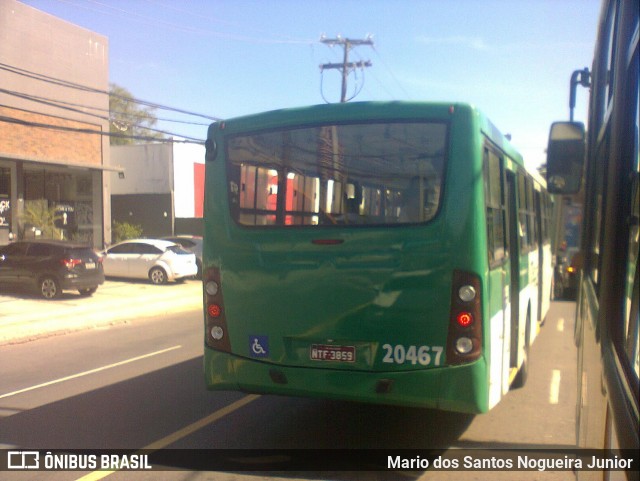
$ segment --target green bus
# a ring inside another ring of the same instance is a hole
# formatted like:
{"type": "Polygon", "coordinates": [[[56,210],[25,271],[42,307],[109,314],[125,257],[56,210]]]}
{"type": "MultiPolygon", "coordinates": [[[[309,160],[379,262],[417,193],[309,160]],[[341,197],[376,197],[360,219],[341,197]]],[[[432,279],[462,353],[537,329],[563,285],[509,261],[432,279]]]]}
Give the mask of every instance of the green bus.
{"type": "MultiPolygon", "coordinates": [[[[578,194],[584,198],[584,221],[578,254],[580,271],[577,288],[575,340],[578,351],[576,426],[577,446],[581,448],[616,451],[623,449],[638,456],[640,427],[639,418],[640,366],[640,288],[639,239],[640,209],[640,60],[640,2],[636,0],[603,0],[592,67],[574,72],[571,83],[570,108],[575,106],[575,88],[580,84],[590,88],[587,133],[583,124],[571,121],[554,123],[551,129],[548,150],[548,170],[549,190],[561,195],[578,194]]],[[[577,479],[640,479],[637,464],[627,472],[576,471],[577,479]]]]}
{"type": "Polygon", "coordinates": [[[551,203],[543,181],[526,171],[521,156],[479,110],[467,104],[396,102],[361,102],[280,110],[213,123],[208,130],[206,157],[204,257],[205,375],[207,388],[424,407],[471,413],[487,412],[512,388],[526,382],[529,349],[548,310],[553,273],[549,232],[551,203]]]}

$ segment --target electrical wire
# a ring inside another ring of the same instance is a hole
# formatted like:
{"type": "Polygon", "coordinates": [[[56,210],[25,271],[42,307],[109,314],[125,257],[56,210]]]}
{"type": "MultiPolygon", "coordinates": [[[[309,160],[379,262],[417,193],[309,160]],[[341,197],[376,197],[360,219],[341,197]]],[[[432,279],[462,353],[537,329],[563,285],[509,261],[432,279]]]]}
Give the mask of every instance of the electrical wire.
{"type": "MultiPolygon", "coordinates": [[[[35,101],[50,102],[55,106],[63,105],[82,109],[81,112],[87,115],[93,115],[86,111],[88,110],[110,113],[133,118],[143,118],[142,116],[135,113],[130,113],[112,109],[85,105],[67,101],[27,94],[1,89],[0,91],[12,95],[24,95],[26,99],[35,101]]],[[[206,123],[202,122],[187,121],[155,116],[153,118],[159,121],[189,125],[208,126],[210,122],[206,123]]]]}
{"type": "MultiPolygon", "coordinates": [[[[133,120],[137,119],[142,121],[150,119],[141,114],[121,112],[122,111],[113,111],[96,107],[86,106],[79,104],[51,99],[46,98],[0,88],[0,93],[3,93],[37,103],[60,109],[74,112],[108,121],[114,121],[114,115],[105,116],[89,112],[86,110],[93,110],[110,113],[122,117],[127,117],[133,120]]],[[[157,120],[187,124],[192,125],[208,126],[210,123],[194,122],[189,122],[171,119],[158,118],[154,116],[153,119],[157,120]]],[[[164,133],[171,135],[179,135],[174,133],[157,130],[157,132],[164,133]]],[[[135,124],[140,128],[151,130],[155,130],[154,129],[135,124]]],[[[32,113],[43,113],[41,112],[29,111],[32,113]]],[[[117,118],[118,121],[123,121],[122,118],[117,118]]],[[[13,108],[6,105],[5,107],[13,108]]]]}
{"type": "MultiPolygon", "coordinates": [[[[88,0],[84,3],[74,2],[67,0],[56,0],[60,3],[63,3],[76,8],[80,8],[103,15],[108,15],[129,21],[136,22],[141,24],[169,29],[180,32],[207,36],[238,41],[242,41],[263,44],[301,44],[308,43],[313,40],[285,39],[280,39],[260,37],[252,37],[245,35],[226,33],[208,29],[182,25],[128,10],[95,0],[88,0]],[[91,3],[98,8],[93,8],[85,3],[91,3]]],[[[208,17],[200,15],[195,15],[207,19],[209,22],[213,20],[208,17]]],[[[180,9],[172,8],[174,10],[185,13],[190,13],[180,9]]],[[[161,6],[165,8],[169,8],[165,5],[161,6]]]]}
{"type": "Polygon", "coordinates": [[[380,54],[380,52],[376,48],[374,44],[372,47],[378,58],[382,63],[385,68],[405,95],[408,100],[412,97],[406,90],[402,84],[388,65],[384,60],[380,54]]]}
{"type": "Polygon", "coordinates": [[[203,118],[214,121],[220,121],[220,118],[163,105],[157,103],[126,96],[115,94],[106,90],[99,89],[52,77],[42,74],[6,64],[0,62],[0,70],[4,70],[15,74],[36,80],[60,86],[93,93],[102,94],[139,104],[158,109],[171,111],[184,114],[203,118]]]}
{"type": "MultiPolygon", "coordinates": [[[[135,126],[139,129],[158,133],[172,137],[179,137],[199,143],[203,142],[203,140],[168,131],[153,128],[136,124],[135,126]]],[[[0,104],[0,107],[38,115],[48,115],[41,112],[27,109],[13,107],[8,105],[0,104]]],[[[71,108],[65,108],[68,110],[81,113],[85,115],[107,121],[112,122],[112,118],[84,112],[71,108]]],[[[70,118],[59,117],[64,120],[78,122],[83,122],[79,120],[70,118]]],[[[123,134],[118,137],[135,139],[135,135],[131,135],[127,137],[123,134]]],[[[157,140],[163,140],[161,138],[146,136],[146,138],[151,138],[157,140]]],[[[4,91],[4,89],[0,89],[0,93],[4,91]]],[[[57,107],[61,109],[65,107],[57,107]]],[[[14,119],[18,121],[22,119],[14,119]]]]}
{"type": "Polygon", "coordinates": [[[186,143],[204,145],[205,142],[201,140],[188,138],[178,139],[173,138],[169,139],[164,139],[148,136],[128,135],[110,132],[99,131],[99,130],[68,127],[58,125],[41,123],[0,115],[0,122],[15,124],[26,127],[50,129],[61,131],[87,134],[91,134],[115,138],[120,138],[152,142],[163,143],[186,143]]]}

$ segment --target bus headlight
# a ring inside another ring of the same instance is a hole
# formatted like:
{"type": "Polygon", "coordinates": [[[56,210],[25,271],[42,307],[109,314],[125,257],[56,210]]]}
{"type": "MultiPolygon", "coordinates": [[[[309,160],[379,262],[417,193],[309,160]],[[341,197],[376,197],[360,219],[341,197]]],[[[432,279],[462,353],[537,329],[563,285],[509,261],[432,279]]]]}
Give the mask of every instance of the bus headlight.
{"type": "Polygon", "coordinates": [[[476,291],[474,287],[470,285],[463,285],[458,291],[458,295],[460,299],[464,302],[469,302],[475,299],[476,293],[476,291]]]}
{"type": "Polygon", "coordinates": [[[211,329],[211,337],[215,340],[219,341],[220,340],[224,337],[224,333],[223,329],[219,326],[213,326],[211,329]]]}
{"type": "Polygon", "coordinates": [[[208,281],[205,286],[206,293],[211,296],[216,296],[219,290],[219,286],[217,282],[213,281],[208,281]]]}
{"type": "Polygon", "coordinates": [[[467,354],[471,352],[473,348],[473,342],[470,338],[466,337],[461,337],[456,340],[455,347],[459,354],[467,354]]]}

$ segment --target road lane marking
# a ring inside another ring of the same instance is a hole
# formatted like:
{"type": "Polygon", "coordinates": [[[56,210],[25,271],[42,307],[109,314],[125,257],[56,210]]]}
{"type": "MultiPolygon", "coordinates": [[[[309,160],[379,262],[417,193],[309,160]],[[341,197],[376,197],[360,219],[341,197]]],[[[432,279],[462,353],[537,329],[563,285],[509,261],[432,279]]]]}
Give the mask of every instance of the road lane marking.
{"type": "Polygon", "coordinates": [[[142,449],[154,451],[164,448],[212,423],[250,403],[260,397],[260,395],[247,395],[239,400],[193,423],[178,431],[148,445],[142,449]]]}
{"type": "MultiPolygon", "coordinates": [[[[138,452],[142,454],[147,454],[162,449],[203,428],[230,414],[261,397],[260,395],[252,394],[244,397],[185,427],[140,449],[138,452]]],[[[78,481],[98,481],[116,472],[116,470],[108,471],[95,471],[75,480],[78,481]]]]}
{"type": "Polygon", "coordinates": [[[558,320],[557,327],[557,331],[559,332],[563,332],[564,330],[564,324],[565,322],[564,318],[560,317],[558,320]]]}
{"type": "Polygon", "coordinates": [[[550,387],[549,402],[550,404],[554,405],[558,404],[559,400],[559,396],[561,377],[561,372],[558,370],[553,370],[552,375],[550,387]]]}
{"type": "Polygon", "coordinates": [[[7,398],[19,394],[55,384],[78,378],[127,364],[174,350],[182,348],[181,344],[172,347],[139,356],[90,370],[68,376],[44,383],[8,393],[0,395],[0,399],[7,398]]]}

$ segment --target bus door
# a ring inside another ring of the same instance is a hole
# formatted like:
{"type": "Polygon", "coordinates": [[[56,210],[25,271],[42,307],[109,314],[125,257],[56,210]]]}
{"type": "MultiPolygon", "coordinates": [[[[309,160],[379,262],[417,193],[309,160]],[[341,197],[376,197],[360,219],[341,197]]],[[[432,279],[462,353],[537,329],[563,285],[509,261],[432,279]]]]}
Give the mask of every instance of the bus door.
{"type": "Polygon", "coordinates": [[[507,232],[506,236],[509,248],[509,302],[511,307],[510,312],[510,368],[517,368],[518,356],[519,322],[520,275],[520,260],[518,215],[517,202],[517,187],[516,174],[512,172],[506,171],[506,226],[507,232]]]}

